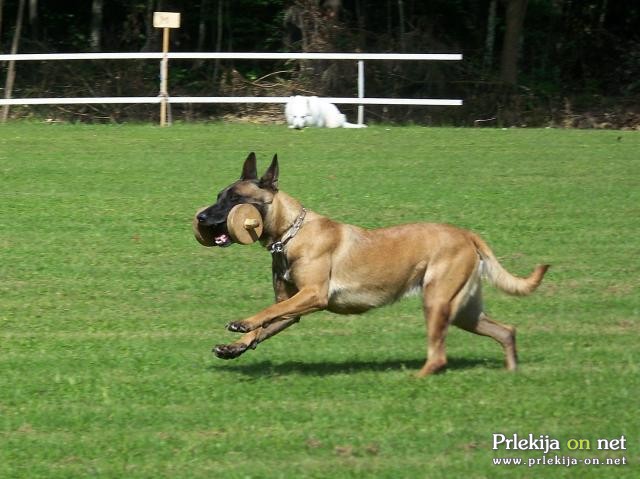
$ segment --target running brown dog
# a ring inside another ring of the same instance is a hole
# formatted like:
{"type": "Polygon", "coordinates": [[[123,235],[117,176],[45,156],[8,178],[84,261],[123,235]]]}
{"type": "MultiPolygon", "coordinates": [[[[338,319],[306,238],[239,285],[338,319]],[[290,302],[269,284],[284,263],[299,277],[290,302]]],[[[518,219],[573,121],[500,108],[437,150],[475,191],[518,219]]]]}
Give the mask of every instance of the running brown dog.
{"type": "Polygon", "coordinates": [[[210,228],[217,246],[229,246],[232,242],[226,229],[226,218],[232,207],[241,203],[253,204],[260,212],[265,229],[259,240],[272,253],[274,286],[276,303],[248,318],[226,324],[230,331],[245,333],[234,343],[214,347],[215,356],[224,359],[235,358],[298,321],[302,316],[322,309],[341,314],[361,313],[370,309],[391,303],[409,294],[422,294],[428,336],[427,359],[417,376],[425,376],[438,371],[446,366],[445,338],[450,324],[480,335],[489,336],[501,344],[504,350],[507,370],[515,370],[517,363],[515,337],[515,328],[493,320],[485,313],[481,292],[481,279],[486,279],[504,292],[514,295],[527,295],[538,287],[549,265],[538,265],[527,278],[516,277],[502,267],[487,244],[475,233],[446,224],[416,223],[371,230],[337,222],[304,208],[299,201],[278,189],[278,163],[276,155],[262,177],[258,178],[255,155],[251,153],[245,161],[240,179],[221,191],[215,204],[201,211],[197,217],[199,228],[210,228]]]}

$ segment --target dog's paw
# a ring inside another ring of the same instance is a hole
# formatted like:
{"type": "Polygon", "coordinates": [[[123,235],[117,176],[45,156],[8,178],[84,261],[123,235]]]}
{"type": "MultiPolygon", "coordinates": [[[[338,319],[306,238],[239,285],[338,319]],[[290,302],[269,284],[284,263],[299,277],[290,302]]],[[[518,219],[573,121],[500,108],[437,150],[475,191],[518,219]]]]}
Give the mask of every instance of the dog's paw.
{"type": "Polygon", "coordinates": [[[228,344],[230,345],[221,344],[214,347],[212,351],[218,358],[227,360],[237,358],[246,351],[248,347],[242,344],[228,344]]]}
{"type": "Polygon", "coordinates": [[[232,332],[245,333],[250,331],[250,329],[240,321],[235,321],[227,324],[226,327],[228,330],[232,332]]]}

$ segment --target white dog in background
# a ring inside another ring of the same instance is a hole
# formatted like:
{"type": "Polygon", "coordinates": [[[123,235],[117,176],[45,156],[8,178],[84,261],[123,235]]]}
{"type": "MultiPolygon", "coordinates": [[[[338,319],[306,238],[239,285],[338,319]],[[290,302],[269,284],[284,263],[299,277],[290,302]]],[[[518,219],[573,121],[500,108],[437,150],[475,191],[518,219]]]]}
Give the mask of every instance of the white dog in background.
{"type": "Polygon", "coordinates": [[[305,127],[311,126],[331,128],[363,128],[367,125],[361,124],[353,124],[346,121],[345,115],[341,113],[336,106],[325,99],[314,96],[291,96],[286,104],[285,111],[286,120],[290,128],[301,129],[305,127]]]}

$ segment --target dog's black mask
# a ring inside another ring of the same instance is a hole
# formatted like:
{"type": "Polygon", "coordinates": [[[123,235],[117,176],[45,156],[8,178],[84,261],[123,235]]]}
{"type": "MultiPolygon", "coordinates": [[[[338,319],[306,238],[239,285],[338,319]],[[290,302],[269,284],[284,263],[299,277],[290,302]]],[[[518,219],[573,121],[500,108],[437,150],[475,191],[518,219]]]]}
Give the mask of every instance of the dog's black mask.
{"type": "Polygon", "coordinates": [[[216,246],[225,247],[232,245],[232,241],[227,228],[227,218],[229,213],[234,206],[243,202],[239,196],[233,193],[233,185],[224,189],[218,194],[216,203],[200,212],[196,217],[200,226],[208,228],[211,232],[216,246]]]}
{"type": "Polygon", "coordinates": [[[255,154],[251,152],[245,161],[240,179],[218,193],[216,203],[201,211],[197,216],[198,223],[202,227],[210,228],[216,246],[225,247],[229,246],[233,243],[227,228],[227,218],[232,208],[239,204],[247,203],[252,204],[258,209],[264,219],[267,206],[272,202],[273,194],[277,192],[278,168],[277,154],[275,155],[270,166],[262,177],[258,180],[255,154]]]}

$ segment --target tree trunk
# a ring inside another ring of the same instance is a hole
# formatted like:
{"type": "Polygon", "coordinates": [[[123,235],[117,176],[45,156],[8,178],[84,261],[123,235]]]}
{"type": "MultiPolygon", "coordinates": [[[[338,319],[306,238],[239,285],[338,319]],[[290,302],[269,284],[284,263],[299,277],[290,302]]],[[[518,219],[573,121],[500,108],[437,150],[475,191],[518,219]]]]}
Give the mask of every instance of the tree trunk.
{"type": "Polygon", "coordinates": [[[196,49],[197,52],[203,52],[206,39],[207,21],[209,7],[208,6],[208,0],[201,0],[200,7],[199,17],[198,22],[198,27],[196,49]]]}
{"type": "Polygon", "coordinates": [[[357,34],[358,42],[358,48],[361,52],[366,50],[366,35],[365,37],[366,20],[365,13],[366,9],[363,5],[363,0],[357,0],[355,6],[356,14],[358,29],[358,36],[357,34]]]}
{"type": "MultiPolygon", "coordinates": [[[[215,52],[221,52],[222,48],[223,32],[223,13],[224,15],[223,2],[225,0],[217,0],[216,35],[215,52]]],[[[218,81],[220,66],[220,59],[216,58],[214,64],[213,79],[214,85],[218,88],[218,81]]]]}
{"type": "Polygon", "coordinates": [[[403,0],[397,0],[398,5],[399,25],[399,37],[400,50],[402,54],[406,51],[405,42],[405,13],[403,0]]]}
{"type": "Polygon", "coordinates": [[[0,40],[2,37],[3,13],[4,4],[4,0],[0,0],[0,40]]]}
{"type": "Polygon", "coordinates": [[[608,7],[608,0],[602,0],[598,22],[598,26],[600,30],[603,30],[605,25],[607,9],[608,7]]]}
{"type": "Polygon", "coordinates": [[[489,7],[487,22],[487,29],[485,43],[485,49],[483,63],[485,74],[491,71],[491,68],[493,64],[493,56],[495,41],[496,20],[497,0],[491,0],[489,7]]]}
{"type": "MultiPolygon", "coordinates": [[[[13,37],[10,54],[15,55],[18,50],[21,34],[26,0],[20,0],[18,7],[16,18],[16,24],[13,37]]],[[[8,63],[8,69],[5,84],[5,99],[10,99],[12,95],[12,92],[15,79],[15,60],[10,60],[8,63]]],[[[9,105],[3,105],[2,112],[0,116],[0,122],[4,123],[7,121],[9,113],[9,105]]]]}
{"type": "Polygon", "coordinates": [[[38,4],[38,0],[29,0],[29,26],[32,40],[39,40],[39,27],[38,4]]]}
{"type": "MultiPolygon", "coordinates": [[[[197,34],[196,49],[197,52],[201,52],[204,51],[206,40],[207,34],[207,30],[209,7],[209,0],[201,0],[199,14],[197,34]]],[[[194,61],[193,68],[195,70],[200,68],[203,63],[203,59],[198,59],[194,61]]]]}
{"type": "Polygon", "coordinates": [[[162,11],[162,2],[158,1],[157,7],[154,0],[147,0],[146,6],[145,27],[145,42],[141,49],[142,52],[146,52],[153,51],[156,38],[156,30],[153,26],[153,16],[154,10],[158,11],[162,11]]]}
{"type": "Polygon", "coordinates": [[[519,50],[527,4],[527,0],[506,0],[506,28],[504,38],[501,61],[500,79],[505,83],[509,85],[517,85],[519,50]]]}
{"type": "Polygon", "coordinates": [[[103,0],[92,0],[92,11],[91,22],[90,41],[90,45],[91,51],[96,52],[101,51],[102,47],[101,38],[103,14],[103,0]]]}
{"type": "Polygon", "coordinates": [[[233,52],[233,38],[232,19],[232,15],[231,11],[233,4],[228,0],[224,0],[225,4],[224,10],[225,12],[224,18],[225,18],[227,38],[227,52],[233,52]]]}

